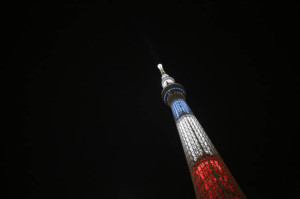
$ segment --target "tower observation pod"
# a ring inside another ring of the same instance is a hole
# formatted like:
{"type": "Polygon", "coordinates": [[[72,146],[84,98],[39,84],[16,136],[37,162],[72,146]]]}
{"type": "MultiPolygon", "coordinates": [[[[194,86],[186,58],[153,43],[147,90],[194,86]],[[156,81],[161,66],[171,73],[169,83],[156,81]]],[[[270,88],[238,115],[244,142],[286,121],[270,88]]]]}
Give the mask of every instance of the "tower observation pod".
{"type": "Polygon", "coordinates": [[[166,74],[161,64],[159,64],[158,67],[161,73],[161,82],[163,89],[161,95],[164,102],[171,108],[176,124],[181,141],[185,154],[187,160],[193,183],[197,199],[245,199],[245,196],[234,179],[230,172],[200,124],[185,101],[186,92],[183,86],[175,82],[173,78],[166,74]]]}

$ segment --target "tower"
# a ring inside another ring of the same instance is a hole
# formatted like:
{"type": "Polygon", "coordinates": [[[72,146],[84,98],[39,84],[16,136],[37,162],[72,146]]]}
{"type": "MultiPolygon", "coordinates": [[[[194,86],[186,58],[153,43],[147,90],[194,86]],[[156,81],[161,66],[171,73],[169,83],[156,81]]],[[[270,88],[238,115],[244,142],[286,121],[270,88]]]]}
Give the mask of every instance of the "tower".
{"type": "Polygon", "coordinates": [[[161,73],[161,82],[163,89],[161,95],[164,102],[171,108],[176,124],[183,147],[190,171],[197,199],[242,199],[246,198],[223,161],[198,121],[187,104],[185,100],[186,93],[183,86],[175,82],[173,78],[166,74],[161,64],[159,64],[158,67],[161,73]]]}

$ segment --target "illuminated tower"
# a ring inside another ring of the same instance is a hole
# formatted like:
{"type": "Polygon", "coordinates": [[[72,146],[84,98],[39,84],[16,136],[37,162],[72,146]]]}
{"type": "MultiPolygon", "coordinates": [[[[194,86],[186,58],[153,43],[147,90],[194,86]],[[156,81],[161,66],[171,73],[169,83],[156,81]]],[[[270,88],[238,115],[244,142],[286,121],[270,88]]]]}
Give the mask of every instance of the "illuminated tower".
{"type": "Polygon", "coordinates": [[[239,199],[246,198],[218,153],[198,121],[185,101],[185,91],[182,85],[176,83],[173,78],[166,74],[161,64],[159,64],[158,67],[162,76],[162,85],[163,89],[161,94],[164,102],[171,107],[183,147],[190,171],[196,193],[197,199],[239,199]]]}

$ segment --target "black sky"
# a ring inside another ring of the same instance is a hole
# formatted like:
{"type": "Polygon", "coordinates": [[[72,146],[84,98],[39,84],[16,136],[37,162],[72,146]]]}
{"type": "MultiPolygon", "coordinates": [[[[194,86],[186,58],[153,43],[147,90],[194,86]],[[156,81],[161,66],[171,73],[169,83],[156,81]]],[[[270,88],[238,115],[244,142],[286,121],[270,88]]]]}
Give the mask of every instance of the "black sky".
{"type": "Polygon", "coordinates": [[[218,150],[248,198],[300,198],[299,144],[298,133],[299,114],[298,101],[299,86],[297,69],[299,65],[299,6],[296,2],[266,3],[251,1],[181,1],[166,4],[151,2],[138,5],[97,3],[93,4],[68,3],[54,4],[30,4],[8,5],[1,3],[2,48],[5,52],[2,56],[1,63],[3,110],[3,123],[1,144],[3,154],[2,173],[4,181],[3,198],[14,198],[21,193],[23,198],[37,199],[44,198],[82,198],[86,199],[103,198],[137,199],[170,198],[194,198],[194,191],[176,127],[170,110],[161,100],[160,74],[156,67],[158,62],[164,63],[165,71],[186,88],[188,103],[218,150]]]}

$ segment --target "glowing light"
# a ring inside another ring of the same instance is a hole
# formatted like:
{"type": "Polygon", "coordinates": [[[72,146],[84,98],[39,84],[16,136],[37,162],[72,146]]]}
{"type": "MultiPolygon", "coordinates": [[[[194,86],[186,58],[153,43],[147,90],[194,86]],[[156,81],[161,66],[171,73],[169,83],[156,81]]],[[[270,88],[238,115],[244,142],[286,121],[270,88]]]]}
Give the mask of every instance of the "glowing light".
{"type": "Polygon", "coordinates": [[[159,63],[157,67],[158,67],[159,70],[162,70],[163,68],[162,64],[159,63]]]}

